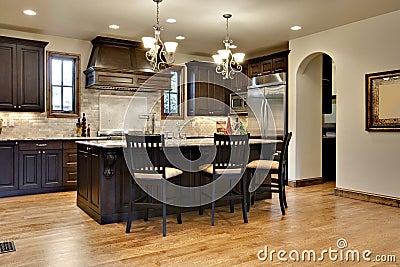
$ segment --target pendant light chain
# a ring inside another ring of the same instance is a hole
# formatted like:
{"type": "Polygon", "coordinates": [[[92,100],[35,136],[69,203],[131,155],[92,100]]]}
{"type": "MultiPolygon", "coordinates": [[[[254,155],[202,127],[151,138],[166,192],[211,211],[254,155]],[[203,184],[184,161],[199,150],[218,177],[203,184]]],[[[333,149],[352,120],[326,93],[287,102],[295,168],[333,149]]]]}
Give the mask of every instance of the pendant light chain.
{"type": "Polygon", "coordinates": [[[156,20],[156,24],[159,29],[159,2],[157,2],[157,6],[156,13],[157,13],[156,20]]]}
{"type": "Polygon", "coordinates": [[[229,23],[228,22],[229,18],[226,18],[226,41],[230,42],[229,41],[229,25],[228,27],[229,23]]]}

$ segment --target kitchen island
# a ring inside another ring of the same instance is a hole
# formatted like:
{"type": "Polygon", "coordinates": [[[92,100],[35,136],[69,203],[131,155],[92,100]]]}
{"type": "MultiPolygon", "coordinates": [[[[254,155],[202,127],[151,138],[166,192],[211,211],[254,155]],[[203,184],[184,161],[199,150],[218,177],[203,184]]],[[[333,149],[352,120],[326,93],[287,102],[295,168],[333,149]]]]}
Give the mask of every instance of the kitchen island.
{"type": "MultiPolygon", "coordinates": [[[[114,223],[126,220],[129,207],[130,196],[131,178],[124,156],[123,149],[126,145],[125,141],[121,140],[100,140],[96,141],[77,141],[78,161],[78,182],[77,205],[96,221],[101,224],[114,223]]],[[[208,149],[212,150],[214,146],[213,138],[197,138],[179,141],[167,140],[165,145],[166,151],[171,150],[178,149],[190,164],[202,164],[197,161],[200,157],[202,153],[207,153],[208,149]]],[[[250,139],[250,153],[249,160],[258,159],[260,154],[261,146],[272,154],[274,152],[276,144],[280,142],[275,140],[250,139]]],[[[180,182],[182,186],[197,186],[201,185],[200,176],[199,172],[184,172],[180,182]]],[[[141,218],[142,214],[140,211],[134,214],[134,218],[141,218]]],[[[159,215],[156,213],[150,213],[150,216],[159,215]]],[[[140,192],[139,188],[135,188],[140,192]]]]}

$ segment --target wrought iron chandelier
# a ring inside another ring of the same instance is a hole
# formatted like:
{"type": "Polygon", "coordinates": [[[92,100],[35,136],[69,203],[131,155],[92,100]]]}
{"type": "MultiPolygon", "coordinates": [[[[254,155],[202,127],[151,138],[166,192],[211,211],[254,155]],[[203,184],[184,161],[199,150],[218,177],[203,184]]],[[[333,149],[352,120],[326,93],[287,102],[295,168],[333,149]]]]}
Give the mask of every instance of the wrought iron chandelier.
{"type": "Polygon", "coordinates": [[[154,37],[142,37],[142,41],[146,49],[150,49],[145,54],[146,58],[150,63],[152,67],[153,71],[159,71],[166,68],[166,64],[171,64],[174,60],[174,54],[178,45],[178,42],[163,42],[160,37],[160,34],[163,29],[163,27],[159,25],[159,4],[164,0],[152,0],[157,4],[156,13],[156,25],[153,26],[154,32],[154,37]]]}
{"type": "Polygon", "coordinates": [[[216,72],[222,74],[223,79],[234,79],[234,72],[241,72],[243,67],[239,64],[243,62],[245,54],[243,53],[232,53],[231,49],[236,48],[236,45],[234,45],[232,40],[229,37],[229,31],[228,20],[233,16],[230,14],[224,14],[223,16],[226,20],[226,38],[223,42],[226,48],[222,50],[218,50],[218,54],[214,55],[213,56],[214,61],[217,65],[216,72]]]}

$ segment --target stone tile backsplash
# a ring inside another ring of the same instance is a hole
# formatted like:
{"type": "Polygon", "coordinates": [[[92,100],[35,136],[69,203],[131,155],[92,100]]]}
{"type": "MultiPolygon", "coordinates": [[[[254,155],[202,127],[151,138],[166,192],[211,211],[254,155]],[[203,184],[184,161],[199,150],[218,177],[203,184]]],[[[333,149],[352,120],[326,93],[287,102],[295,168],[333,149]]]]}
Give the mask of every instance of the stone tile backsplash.
{"type": "MultiPolygon", "coordinates": [[[[0,135],[0,139],[25,138],[68,137],[75,136],[75,125],[78,118],[48,118],[46,112],[42,113],[32,112],[0,112],[0,118],[7,121],[7,127],[3,127],[0,135]],[[14,121],[14,126],[10,128],[10,121],[14,121]]],[[[186,117],[182,120],[171,119],[165,120],[161,120],[161,102],[157,101],[150,113],[154,113],[156,122],[155,133],[168,132],[177,134],[178,130],[178,123],[182,133],[186,133],[187,136],[211,136],[216,130],[216,121],[226,121],[228,117],[186,117]]],[[[126,91],[119,91],[88,89],[83,88],[80,92],[80,114],[86,113],[87,123],[90,123],[91,131],[91,136],[96,136],[99,126],[99,95],[108,95],[129,96],[134,94],[134,92],[126,91]]],[[[149,93],[148,97],[152,98],[157,98],[160,92],[155,93],[149,93]]],[[[145,126],[149,132],[151,128],[150,122],[149,120],[145,126]]],[[[247,117],[240,117],[244,124],[247,125],[247,117]]]]}

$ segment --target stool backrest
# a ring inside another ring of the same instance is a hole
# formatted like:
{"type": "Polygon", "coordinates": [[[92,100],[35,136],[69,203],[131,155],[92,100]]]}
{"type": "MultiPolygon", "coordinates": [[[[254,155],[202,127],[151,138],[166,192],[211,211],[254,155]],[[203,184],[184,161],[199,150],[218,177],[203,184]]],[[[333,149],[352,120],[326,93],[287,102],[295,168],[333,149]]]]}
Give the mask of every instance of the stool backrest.
{"type": "Polygon", "coordinates": [[[279,167],[278,171],[281,175],[283,179],[284,176],[284,172],[286,168],[287,161],[288,155],[288,147],[292,136],[292,132],[288,132],[285,136],[283,141],[282,148],[279,158],[279,167]]]}
{"type": "Polygon", "coordinates": [[[128,153],[125,153],[128,167],[131,171],[131,173],[146,173],[153,174],[158,173],[163,174],[163,177],[165,177],[165,161],[163,155],[164,139],[164,135],[130,135],[126,134],[125,136],[127,145],[128,153]]]}
{"type": "Polygon", "coordinates": [[[244,170],[248,161],[249,155],[249,135],[228,135],[214,134],[214,143],[216,147],[216,155],[213,162],[214,168],[214,173],[219,169],[240,169],[244,170]]]}

